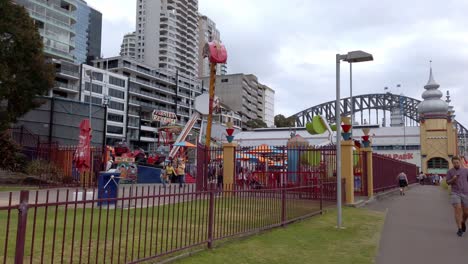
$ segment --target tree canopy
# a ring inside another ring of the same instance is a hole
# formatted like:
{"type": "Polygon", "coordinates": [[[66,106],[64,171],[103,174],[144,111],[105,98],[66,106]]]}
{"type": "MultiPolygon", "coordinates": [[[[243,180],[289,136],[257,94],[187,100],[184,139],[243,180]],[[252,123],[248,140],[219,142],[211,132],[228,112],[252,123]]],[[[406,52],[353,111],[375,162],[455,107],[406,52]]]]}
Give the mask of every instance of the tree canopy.
{"type": "Polygon", "coordinates": [[[246,122],[246,125],[250,128],[254,129],[255,128],[267,128],[267,125],[263,120],[259,119],[252,119],[254,120],[250,120],[246,122]]]}
{"type": "Polygon", "coordinates": [[[295,125],[295,121],[293,117],[286,118],[284,115],[280,114],[274,117],[274,123],[276,127],[294,127],[295,125]]]}
{"type": "Polygon", "coordinates": [[[54,81],[54,71],[52,65],[47,64],[43,52],[43,43],[38,31],[33,21],[29,16],[24,7],[14,4],[10,1],[0,1],[0,133],[6,129],[19,117],[39,105],[35,99],[38,96],[45,95],[53,87],[54,81]]]}

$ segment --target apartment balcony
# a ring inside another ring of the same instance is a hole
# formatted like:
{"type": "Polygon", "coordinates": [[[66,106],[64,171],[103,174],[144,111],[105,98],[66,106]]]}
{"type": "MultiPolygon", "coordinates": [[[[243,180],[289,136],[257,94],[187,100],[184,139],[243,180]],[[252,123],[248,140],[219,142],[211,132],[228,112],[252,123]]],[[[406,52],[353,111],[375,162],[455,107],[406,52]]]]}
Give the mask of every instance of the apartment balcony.
{"type": "Polygon", "coordinates": [[[155,133],[157,132],[157,128],[149,126],[146,126],[142,125],[141,128],[142,131],[156,132],[155,133]]]}
{"type": "Polygon", "coordinates": [[[134,65],[130,64],[125,64],[119,63],[119,67],[123,67],[132,70],[133,72],[145,74],[145,75],[156,78],[159,80],[161,80],[170,84],[174,84],[174,82],[173,78],[166,76],[168,75],[163,75],[161,74],[157,71],[145,70],[138,67],[134,65]]]}
{"type": "Polygon", "coordinates": [[[144,137],[142,135],[141,140],[143,142],[148,142],[153,143],[157,142],[157,138],[155,137],[156,138],[144,137]]]}
{"type": "Polygon", "coordinates": [[[139,129],[139,125],[138,122],[129,122],[127,126],[130,128],[139,129]]]}
{"type": "Polygon", "coordinates": [[[75,31],[73,29],[71,25],[73,23],[69,22],[65,22],[57,19],[48,15],[47,16],[46,10],[48,9],[44,9],[43,12],[39,12],[35,10],[29,9],[28,10],[28,11],[31,17],[36,20],[42,21],[42,22],[51,24],[60,28],[67,31],[74,36],[75,35],[75,31]]]}
{"type": "Polygon", "coordinates": [[[130,93],[134,95],[149,99],[158,100],[162,102],[171,104],[175,104],[175,100],[170,98],[160,96],[153,93],[146,92],[136,88],[130,88],[130,93]]]}
{"type": "Polygon", "coordinates": [[[62,77],[64,77],[68,79],[79,80],[79,68],[77,72],[67,70],[59,68],[56,69],[56,74],[62,77]]]}
{"type": "Polygon", "coordinates": [[[68,83],[58,82],[56,80],[55,84],[55,88],[61,90],[68,92],[74,93],[78,93],[79,91],[79,86],[77,85],[72,84],[68,83]]]}
{"type": "Polygon", "coordinates": [[[60,6],[50,2],[46,0],[33,0],[33,2],[42,6],[53,10],[60,13],[61,14],[66,16],[73,20],[72,24],[73,23],[75,23],[77,18],[74,11],[76,10],[76,3],[69,1],[72,10],[68,10],[63,8],[60,6]]]}
{"type": "Polygon", "coordinates": [[[128,103],[140,106],[144,106],[150,108],[154,110],[160,110],[169,112],[173,112],[174,110],[168,107],[164,107],[150,103],[140,101],[134,100],[136,99],[132,99],[128,101],[130,102],[128,103]]]}
{"type": "Polygon", "coordinates": [[[191,105],[187,103],[179,101],[178,103],[177,101],[177,105],[180,106],[187,108],[191,108],[191,105]]]}
{"type": "Polygon", "coordinates": [[[170,93],[168,94],[175,95],[175,91],[172,89],[153,83],[131,77],[130,80],[135,83],[144,85],[146,87],[163,92],[170,93]]]}

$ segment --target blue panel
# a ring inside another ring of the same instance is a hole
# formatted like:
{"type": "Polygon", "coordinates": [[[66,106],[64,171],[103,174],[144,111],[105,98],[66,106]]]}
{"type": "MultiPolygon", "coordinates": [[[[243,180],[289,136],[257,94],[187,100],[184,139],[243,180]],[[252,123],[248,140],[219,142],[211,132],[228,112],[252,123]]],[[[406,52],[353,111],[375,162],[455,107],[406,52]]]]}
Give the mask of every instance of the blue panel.
{"type": "Polygon", "coordinates": [[[137,183],[161,183],[161,178],[160,180],[161,173],[161,169],[152,167],[142,166],[138,166],[138,172],[137,183]]]}
{"type": "MultiPolygon", "coordinates": [[[[98,199],[115,198],[119,197],[118,196],[118,184],[120,179],[118,178],[114,178],[115,182],[111,180],[111,176],[118,177],[120,176],[120,173],[111,173],[103,172],[99,174],[98,183],[98,199]]],[[[112,204],[114,205],[118,202],[115,200],[111,201],[108,201],[98,202],[98,206],[103,205],[112,204]]]]}

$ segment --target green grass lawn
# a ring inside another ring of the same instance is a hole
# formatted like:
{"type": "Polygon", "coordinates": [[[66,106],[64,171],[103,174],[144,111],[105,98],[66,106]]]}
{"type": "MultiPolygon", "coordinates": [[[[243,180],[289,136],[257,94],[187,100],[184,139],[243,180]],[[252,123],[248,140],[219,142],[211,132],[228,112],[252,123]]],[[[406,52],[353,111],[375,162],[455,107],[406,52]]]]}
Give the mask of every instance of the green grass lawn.
{"type": "Polygon", "coordinates": [[[38,187],[34,186],[30,186],[12,185],[0,185],[0,192],[21,191],[19,190],[35,190],[39,189],[38,187]]]}
{"type": "MultiPolygon", "coordinates": [[[[78,262],[87,263],[91,262],[102,263],[105,257],[108,263],[112,259],[117,263],[122,263],[150,256],[159,255],[187,245],[206,241],[208,221],[208,203],[206,199],[197,200],[169,205],[152,206],[152,198],[147,208],[117,209],[96,208],[96,203],[93,210],[90,203],[86,209],[80,208],[75,209],[71,204],[67,211],[63,206],[55,207],[49,207],[29,208],[26,235],[25,257],[27,261],[31,258],[33,263],[50,262],[51,258],[58,262],[62,262],[62,252],[64,256],[63,263],[78,262]],[[32,221],[36,215],[36,222],[32,221]]],[[[214,232],[214,238],[239,233],[278,223],[281,217],[281,200],[267,196],[246,198],[240,197],[230,197],[216,198],[214,232]]],[[[5,256],[3,249],[7,248],[7,263],[12,263],[16,246],[17,210],[11,210],[10,215],[3,209],[0,213],[0,261],[5,256]]],[[[320,210],[318,202],[309,200],[294,200],[287,203],[287,218],[290,219],[320,210]]],[[[141,200],[136,201],[140,204],[141,200]]]]}
{"type": "Polygon", "coordinates": [[[236,264],[259,263],[308,263],[327,264],[331,263],[356,264],[374,263],[380,237],[380,233],[384,220],[384,214],[364,209],[344,208],[344,224],[347,229],[339,230],[335,229],[336,219],[336,214],[334,210],[322,216],[315,217],[283,228],[279,228],[269,232],[240,241],[232,242],[209,251],[205,251],[190,257],[181,260],[175,263],[182,264],[231,263],[236,264]]]}

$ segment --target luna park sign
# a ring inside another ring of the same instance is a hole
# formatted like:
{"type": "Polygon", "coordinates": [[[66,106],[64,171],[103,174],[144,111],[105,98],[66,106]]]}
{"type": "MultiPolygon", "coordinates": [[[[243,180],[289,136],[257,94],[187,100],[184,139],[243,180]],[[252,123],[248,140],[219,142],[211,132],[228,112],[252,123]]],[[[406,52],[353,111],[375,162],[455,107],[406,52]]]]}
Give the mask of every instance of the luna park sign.
{"type": "Polygon", "coordinates": [[[384,156],[395,159],[402,160],[413,160],[414,158],[414,153],[408,153],[404,154],[381,154],[384,156]]]}

